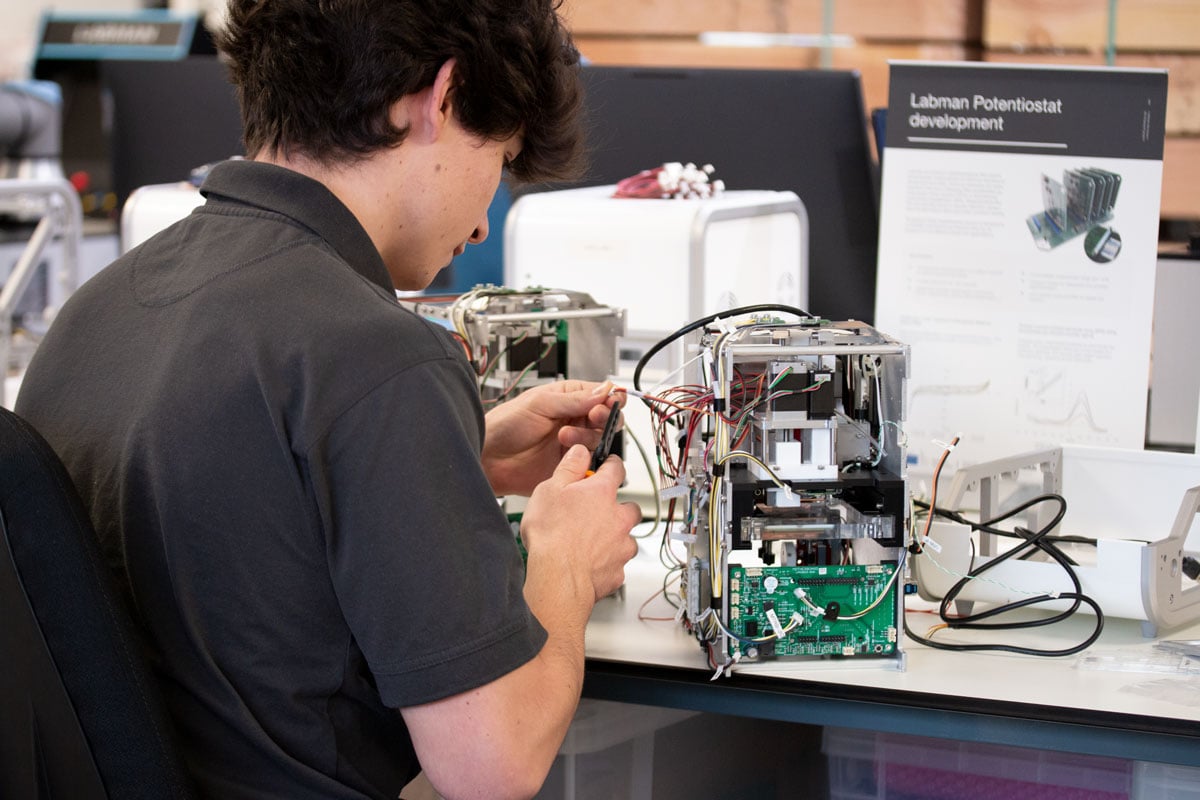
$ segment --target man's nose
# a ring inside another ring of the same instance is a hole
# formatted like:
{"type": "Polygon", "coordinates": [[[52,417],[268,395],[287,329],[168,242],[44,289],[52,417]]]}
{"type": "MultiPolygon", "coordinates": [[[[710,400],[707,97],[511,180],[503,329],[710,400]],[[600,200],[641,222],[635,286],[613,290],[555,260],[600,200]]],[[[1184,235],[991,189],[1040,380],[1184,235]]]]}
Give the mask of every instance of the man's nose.
{"type": "Polygon", "coordinates": [[[468,238],[468,242],[472,244],[479,244],[486,240],[489,230],[487,219],[484,217],[477,226],[470,237],[468,238]]]}

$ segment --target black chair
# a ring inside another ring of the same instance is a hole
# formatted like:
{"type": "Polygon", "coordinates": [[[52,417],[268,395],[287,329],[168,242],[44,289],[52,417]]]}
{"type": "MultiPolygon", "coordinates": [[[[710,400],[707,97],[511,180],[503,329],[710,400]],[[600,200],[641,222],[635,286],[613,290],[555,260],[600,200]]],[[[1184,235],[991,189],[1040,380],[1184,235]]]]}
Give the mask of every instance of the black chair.
{"type": "Polygon", "coordinates": [[[64,467],[47,443],[28,423],[0,407],[0,799],[21,800],[28,798],[106,798],[159,800],[194,796],[133,624],[102,555],[88,516],[64,467]]]}

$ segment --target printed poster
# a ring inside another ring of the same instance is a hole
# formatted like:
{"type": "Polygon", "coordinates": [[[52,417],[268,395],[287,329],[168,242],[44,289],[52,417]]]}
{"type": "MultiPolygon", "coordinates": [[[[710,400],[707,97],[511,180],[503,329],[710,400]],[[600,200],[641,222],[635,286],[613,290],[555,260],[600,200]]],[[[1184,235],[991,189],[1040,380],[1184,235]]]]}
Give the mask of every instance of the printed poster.
{"type": "Polygon", "coordinates": [[[1138,449],[1144,447],[1167,82],[1166,71],[989,64],[892,62],[883,162],[875,326],[911,346],[906,432],[913,476],[930,475],[946,441],[963,437],[947,469],[1067,443],[1138,449]]]}

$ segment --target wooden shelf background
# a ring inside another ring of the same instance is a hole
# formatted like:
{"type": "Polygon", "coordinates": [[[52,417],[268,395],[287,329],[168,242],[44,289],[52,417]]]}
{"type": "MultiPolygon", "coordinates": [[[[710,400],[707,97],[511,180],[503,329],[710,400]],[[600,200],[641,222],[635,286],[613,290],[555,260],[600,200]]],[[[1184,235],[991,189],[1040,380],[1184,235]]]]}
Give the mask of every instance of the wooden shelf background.
{"type": "Polygon", "coordinates": [[[1119,0],[1110,26],[1110,0],[836,0],[827,4],[824,0],[564,0],[563,13],[582,53],[594,64],[617,65],[786,69],[827,67],[860,71],[867,109],[886,106],[889,59],[954,60],[1101,66],[1110,62],[1118,66],[1166,68],[1168,72],[1167,132],[1161,214],[1165,220],[1200,220],[1200,53],[1200,0],[1119,0]],[[702,45],[700,35],[707,32],[790,34],[790,43],[748,47],[702,45]]]}

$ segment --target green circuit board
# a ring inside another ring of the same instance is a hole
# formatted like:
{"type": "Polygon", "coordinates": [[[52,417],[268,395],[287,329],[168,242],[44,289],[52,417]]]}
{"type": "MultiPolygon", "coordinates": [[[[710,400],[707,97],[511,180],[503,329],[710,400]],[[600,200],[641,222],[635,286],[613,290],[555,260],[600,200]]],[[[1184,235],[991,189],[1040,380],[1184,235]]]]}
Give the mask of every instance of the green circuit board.
{"type": "Polygon", "coordinates": [[[889,656],[896,652],[898,633],[896,629],[898,585],[892,578],[897,566],[893,564],[866,565],[758,567],[731,566],[729,570],[729,628],[738,638],[730,638],[730,652],[739,651],[744,659],[796,656],[889,656]],[[855,619],[845,619],[857,615],[870,606],[870,611],[855,619]],[[777,636],[777,630],[787,630],[783,637],[777,636]],[[813,606],[828,613],[815,613],[813,606]]]}

